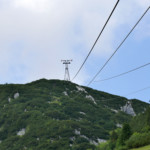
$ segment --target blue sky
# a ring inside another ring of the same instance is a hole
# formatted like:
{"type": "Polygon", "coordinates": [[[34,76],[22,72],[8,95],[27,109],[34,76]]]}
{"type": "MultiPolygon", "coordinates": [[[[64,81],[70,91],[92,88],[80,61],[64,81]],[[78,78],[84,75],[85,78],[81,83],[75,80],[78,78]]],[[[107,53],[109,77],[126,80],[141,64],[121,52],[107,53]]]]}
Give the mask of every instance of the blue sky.
{"type": "MultiPolygon", "coordinates": [[[[0,71],[0,84],[9,83],[25,83],[42,78],[53,79],[63,79],[64,75],[64,68],[59,60],[63,59],[73,59],[70,69],[71,78],[73,77],[85,58],[100,31],[116,2],[113,0],[60,0],[0,0],[0,71]]],[[[150,5],[150,0],[121,0],[111,19],[96,46],[82,70],[74,81],[82,85],[86,85],[97,72],[117,47],[136,22],[150,5]]],[[[96,80],[113,76],[129,70],[144,64],[150,62],[150,9],[149,11],[134,31],[116,54],[96,80]]],[[[118,78],[103,82],[93,82],[89,87],[103,91],[118,95],[124,96],[131,92],[150,86],[150,65],[137,71],[118,78]]],[[[130,98],[137,98],[148,102],[150,99],[150,88],[144,91],[127,97],[130,98]]]]}

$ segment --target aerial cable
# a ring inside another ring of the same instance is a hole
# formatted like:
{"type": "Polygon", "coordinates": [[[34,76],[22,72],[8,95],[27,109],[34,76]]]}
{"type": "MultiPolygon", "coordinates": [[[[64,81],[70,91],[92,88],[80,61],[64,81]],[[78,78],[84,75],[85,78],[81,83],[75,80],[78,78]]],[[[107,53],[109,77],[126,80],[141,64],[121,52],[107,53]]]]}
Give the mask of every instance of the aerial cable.
{"type": "Polygon", "coordinates": [[[139,90],[129,93],[123,96],[116,96],[116,98],[112,98],[101,100],[102,101],[106,101],[118,99],[124,98],[127,99],[126,96],[132,95],[138,93],[139,93],[148,89],[150,89],[150,86],[143,88],[139,90]]]}
{"type": "Polygon", "coordinates": [[[79,69],[75,75],[72,80],[73,81],[79,73],[87,60],[94,48],[96,44],[104,30],[112,15],[118,4],[120,0],[118,0],[113,9],[106,22],[98,36],[92,47],[84,61],[79,69]]]}
{"type": "Polygon", "coordinates": [[[142,89],[132,92],[126,95],[127,96],[135,94],[148,89],[150,88],[150,86],[148,87],[146,87],[142,89]]]}
{"type": "Polygon", "coordinates": [[[92,79],[87,85],[88,87],[95,79],[105,67],[115,54],[123,44],[132,32],[142,19],[148,11],[150,9],[150,5],[148,8],[140,18],[131,30],[124,39],[121,43],[109,58],[101,68],[92,79]]]}
{"type": "Polygon", "coordinates": [[[148,64],[145,64],[136,68],[133,69],[120,74],[107,78],[101,80],[93,81],[96,82],[100,82],[110,80],[114,78],[116,78],[124,75],[135,71],[147,66],[150,65],[150,63],[146,63],[148,64]]]}

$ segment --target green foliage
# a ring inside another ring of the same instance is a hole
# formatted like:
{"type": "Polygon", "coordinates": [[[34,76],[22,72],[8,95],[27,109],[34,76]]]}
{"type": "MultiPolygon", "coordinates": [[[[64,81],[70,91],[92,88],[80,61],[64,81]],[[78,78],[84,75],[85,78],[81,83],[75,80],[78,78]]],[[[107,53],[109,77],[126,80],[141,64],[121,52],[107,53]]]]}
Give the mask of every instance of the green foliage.
{"type": "Polygon", "coordinates": [[[135,132],[143,132],[150,131],[150,107],[148,107],[145,112],[133,118],[130,123],[130,126],[132,126],[132,130],[135,132]]]}
{"type": "Polygon", "coordinates": [[[127,146],[123,145],[125,146],[120,146],[114,150],[128,150],[127,146]]]}
{"type": "Polygon", "coordinates": [[[113,130],[110,135],[110,141],[114,142],[117,141],[118,137],[118,133],[117,135],[116,131],[113,130]]]}
{"type": "Polygon", "coordinates": [[[149,107],[149,106],[146,102],[140,103],[142,102],[136,99],[132,99],[131,102],[133,106],[133,108],[136,114],[139,114],[149,107]]]}
{"type": "MultiPolygon", "coordinates": [[[[98,148],[99,148],[102,150],[127,150],[131,148],[136,148],[150,144],[150,109],[148,106],[145,112],[138,115],[131,120],[130,125],[128,123],[124,123],[123,127],[122,129],[118,129],[114,131],[114,129],[110,134],[110,140],[105,144],[100,145],[98,148]],[[132,131],[134,131],[134,133],[132,135],[131,128],[132,126],[132,131]]],[[[144,150],[144,148],[142,149],[144,150]]]]}
{"type": "MultiPolygon", "coordinates": [[[[24,85],[16,84],[12,84],[0,85],[0,150],[22,150],[20,149],[36,150],[84,150],[88,149],[95,150],[95,145],[90,144],[90,140],[93,141],[98,142],[97,139],[109,139],[109,131],[116,129],[116,124],[118,123],[122,124],[126,121],[131,120],[131,116],[119,111],[121,106],[125,105],[127,99],[117,96],[95,90],[85,87],[86,92],[79,91],[76,87],[77,85],[70,82],[57,80],[50,80],[43,79],[36,81],[24,85]],[[16,134],[23,129],[25,129],[25,135],[20,136],[16,134]],[[95,100],[96,104],[91,100],[85,97],[90,94],[95,100]],[[14,94],[18,92],[20,96],[16,99],[14,99],[14,94]],[[114,112],[110,109],[114,109],[118,110],[118,114],[114,112]],[[80,131],[80,134],[75,133],[75,130],[80,131]],[[63,92],[67,92],[68,96],[66,96],[63,92]],[[9,103],[8,98],[12,98],[9,103]],[[80,93],[79,97],[77,95],[80,93]]],[[[112,132],[109,148],[113,148],[116,142],[117,136],[112,132]]],[[[143,110],[143,106],[142,106],[141,110],[143,110]]],[[[142,102],[137,102],[142,104],[142,102]]]]}
{"type": "Polygon", "coordinates": [[[101,143],[101,144],[97,146],[97,150],[110,150],[109,143],[110,142],[104,142],[106,143],[101,143]]]}
{"type": "Polygon", "coordinates": [[[146,112],[146,125],[150,127],[150,108],[148,108],[146,112]]]}
{"type": "Polygon", "coordinates": [[[130,149],[133,150],[150,150],[150,145],[149,145],[147,146],[146,146],[138,148],[130,149]]]}
{"type": "Polygon", "coordinates": [[[127,146],[130,148],[135,148],[143,146],[150,144],[150,132],[146,133],[134,133],[127,142],[127,146]]]}
{"type": "Polygon", "coordinates": [[[124,123],[123,126],[120,137],[119,136],[120,144],[121,145],[125,145],[126,140],[128,140],[132,134],[130,125],[128,123],[124,123]]]}

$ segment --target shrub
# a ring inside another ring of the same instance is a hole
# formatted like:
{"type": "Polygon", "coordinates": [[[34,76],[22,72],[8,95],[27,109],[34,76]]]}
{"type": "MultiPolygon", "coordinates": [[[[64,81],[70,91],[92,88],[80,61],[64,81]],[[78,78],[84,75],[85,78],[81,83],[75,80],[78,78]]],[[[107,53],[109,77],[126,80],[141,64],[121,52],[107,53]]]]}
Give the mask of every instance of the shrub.
{"type": "Polygon", "coordinates": [[[150,144],[150,132],[146,133],[134,133],[127,142],[128,149],[129,148],[135,148],[143,146],[150,144]]]}
{"type": "Polygon", "coordinates": [[[101,143],[97,148],[97,150],[110,150],[109,146],[109,142],[104,142],[106,143],[101,143]]]}
{"type": "Polygon", "coordinates": [[[125,146],[121,146],[116,149],[114,150],[127,150],[129,149],[125,146]]]}

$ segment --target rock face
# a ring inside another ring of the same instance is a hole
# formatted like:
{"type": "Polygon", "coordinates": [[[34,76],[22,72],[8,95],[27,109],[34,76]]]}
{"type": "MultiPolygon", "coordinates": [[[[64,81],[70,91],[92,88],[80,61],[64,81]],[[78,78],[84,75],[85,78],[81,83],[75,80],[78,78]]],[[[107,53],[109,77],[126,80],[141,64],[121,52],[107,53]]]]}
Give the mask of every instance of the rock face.
{"type": "Polygon", "coordinates": [[[90,95],[86,95],[86,98],[91,100],[91,102],[92,100],[94,104],[97,104],[94,98],[90,95]]]}
{"type": "Polygon", "coordinates": [[[122,128],[122,125],[118,123],[117,122],[116,127],[121,128],[122,128]]]}
{"type": "Polygon", "coordinates": [[[62,93],[66,96],[68,96],[68,93],[65,91],[62,93]]]}
{"type": "Polygon", "coordinates": [[[85,115],[87,114],[83,112],[79,112],[80,114],[85,115]]]}
{"type": "Polygon", "coordinates": [[[80,131],[76,129],[75,128],[75,133],[76,135],[80,135],[80,131]]]}
{"type": "Polygon", "coordinates": [[[14,94],[14,99],[17,99],[19,97],[19,93],[18,92],[14,94]]]}
{"type": "Polygon", "coordinates": [[[83,92],[87,93],[87,91],[83,88],[79,86],[76,86],[77,90],[83,92]]]}
{"type": "Polygon", "coordinates": [[[91,144],[97,145],[101,143],[105,143],[107,141],[103,139],[99,139],[98,137],[97,141],[91,140],[90,141],[91,144]]]}
{"type": "Polygon", "coordinates": [[[9,96],[8,101],[9,102],[11,102],[11,98],[9,96]]]}
{"type": "Polygon", "coordinates": [[[118,110],[112,109],[110,110],[116,113],[118,113],[118,110]]]}
{"type": "Polygon", "coordinates": [[[121,111],[122,111],[130,115],[135,116],[136,116],[136,115],[132,106],[131,102],[128,101],[125,106],[121,107],[121,111]]]}
{"type": "Polygon", "coordinates": [[[19,131],[17,133],[18,136],[22,136],[25,135],[26,129],[22,128],[24,129],[22,129],[19,131]]]}
{"type": "MultiPolygon", "coordinates": [[[[91,139],[84,135],[81,135],[81,133],[79,129],[75,129],[75,134],[78,135],[83,138],[89,141],[91,144],[98,145],[98,144],[106,142],[107,141],[103,139],[99,139],[99,137],[96,141],[91,139]]],[[[73,141],[75,140],[75,137],[73,137],[69,138],[73,141]]]]}

